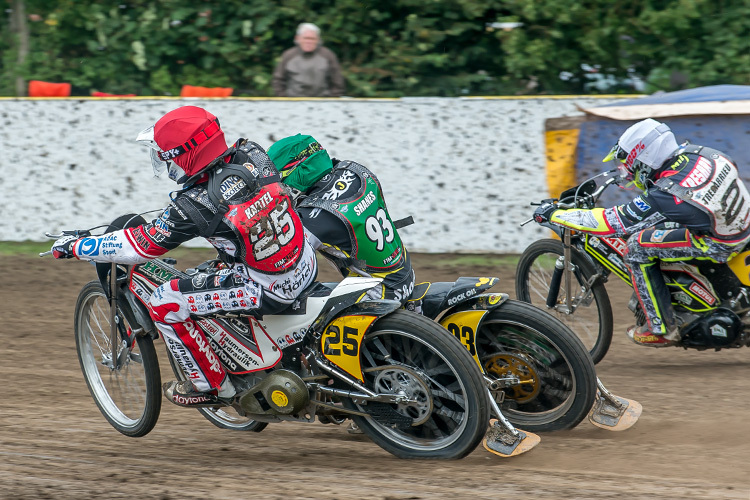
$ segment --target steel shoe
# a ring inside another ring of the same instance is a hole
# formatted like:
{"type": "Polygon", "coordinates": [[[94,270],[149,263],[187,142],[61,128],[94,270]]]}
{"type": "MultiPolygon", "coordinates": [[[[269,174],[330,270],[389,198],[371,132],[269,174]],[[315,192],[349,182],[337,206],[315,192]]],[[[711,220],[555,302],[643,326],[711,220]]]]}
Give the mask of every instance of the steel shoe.
{"type": "Polygon", "coordinates": [[[221,398],[214,394],[196,391],[193,385],[190,381],[173,381],[168,383],[163,384],[162,389],[166,398],[176,405],[186,407],[208,407],[225,406],[230,405],[233,398],[221,398]]]}

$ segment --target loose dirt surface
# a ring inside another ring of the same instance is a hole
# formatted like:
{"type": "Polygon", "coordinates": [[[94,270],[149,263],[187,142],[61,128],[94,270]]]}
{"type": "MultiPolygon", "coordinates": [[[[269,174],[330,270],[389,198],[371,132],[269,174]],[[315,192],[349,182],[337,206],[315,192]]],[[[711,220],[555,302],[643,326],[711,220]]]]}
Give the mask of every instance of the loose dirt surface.
{"type": "MultiPolygon", "coordinates": [[[[750,350],[692,352],[671,348],[657,350],[632,345],[623,334],[631,319],[626,307],[629,290],[615,283],[609,286],[615,312],[616,335],[610,352],[597,367],[600,378],[613,393],[641,402],[644,414],[634,427],[620,434],[602,430],[585,421],[573,430],[542,435],[542,443],[528,454],[505,460],[480,448],[463,460],[447,462],[397,460],[362,436],[349,435],[344,426],[287,423],[269,426],[261,433],[242,433],[217,429],[193,410],[181,409],[165,401],[159,423],[149,435],[136,439],[120,435],[105,421],[92,400],[80,372],[72,330],[74,305],[81,286],[95,277],[93,267],[85,263],[0,255],[0,374],[4,388],[0,414],[0,499],[86,499],[111,498],[202,499],[206,498],[321,499],[497,499],[502,498],[567,499],[653,498],[674,499],[750,499],[750,350]]],[[[413,259],[419,280],[445,281],[464,276],[498,275],[502,279],[494,291],[513,293],[513,267],[470,266],[462,255],[453,267],[449,255],[415,255],[413,259]]],[[[192,251],[179,264],[192,266],[204,256],[192,251]]],[[[335,280],[335,274],[323,262],[321,280],[335,280]]]]}

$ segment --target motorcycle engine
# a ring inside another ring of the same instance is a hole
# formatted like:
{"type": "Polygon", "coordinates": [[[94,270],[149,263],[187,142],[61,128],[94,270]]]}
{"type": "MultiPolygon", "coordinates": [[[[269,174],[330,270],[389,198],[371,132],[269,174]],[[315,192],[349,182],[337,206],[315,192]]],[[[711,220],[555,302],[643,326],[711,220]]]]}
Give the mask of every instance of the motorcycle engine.
{"type": "Polygon", "coordinates": [[[239,399],[239,404],[246,413],[253,414],[274,414],[289,415],[296,414],[307,406],[309,402],[309,394],[307,386],[298,375],[288,370],[280,369],[270,373],[259,383],[244,392],[239,399]]]}
{"type": "Polygon", "coordinates": [[[685,328],[682,333],[682,345],[686,347],[695,348],[714,348],[719,349],[725,347],[730,347],[734,344],[741,332],[743,326],[740,318],[732,310],[725,308],[718,308],[693,322],[685,328]]]}

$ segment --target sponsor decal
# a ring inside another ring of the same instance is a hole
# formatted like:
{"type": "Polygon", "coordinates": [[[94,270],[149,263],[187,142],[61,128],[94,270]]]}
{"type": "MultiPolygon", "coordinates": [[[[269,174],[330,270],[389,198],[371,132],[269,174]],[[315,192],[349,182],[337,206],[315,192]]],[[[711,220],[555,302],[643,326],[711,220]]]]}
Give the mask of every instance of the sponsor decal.
{"type": "Polygon", "coordinates": [[[186,321],[184,324],[190,336],[194,341],[196,346],[198,347],[198,351],[204,354],[206,359],[211,365],[210,370],[217,373],[222,373],[223,370],[217,357],[211,348],[206,338],[192,321],[186,321]]]}
{"type": "Polygon", "coordinates": [[[625,240],[621,238],[613,237],[603,237],[600,239],[604,242],[614,250],[621,256],[626,252],[627,248],[627,244],[625,240]]]}
{"type": "Polygon", "coordinates": [[[727,338],[727,332],[725,328],[724,329],[721,325],[715,324],[717,325],[712,325],[710,328],[711,334],[712,336],[717,337],[727,338]]]}
{"type": "Polygon", "coordinates": [[[245,209],[245,215],[248,219],[251,218],[273,201],[272,196],[270,192],[265,192],[258,200],[252,203],[249,207],[245,209]]]}
{"type": "Polygon", "coordinates": [[[692,300],[689,295],[682,291],[680,291],[673,293],[672,296],[676,301],[685,305],[687,305],[691,304],[692,300]]]}
{"type": "Polygon", "coordinates": [[[243,189],[246,185],[244,181],[240,177],[236,176],[231,176],[226,179],[220,184],[220,190],[224,199],[228,200],[232,198],[243,189]]]}
{"type": "Polygon", "coordinates": [[[633,164],[639,153],[645,149],[643,142],[640,142],[631,150],[626,159],[625,166],[630,169],[633,165],[633,164]]]}
{"type": "Polygon", "coordinates": [[[648,211],[651,207],[650,205],[641,198],[641,196],[637,196],[633,201],[633,203],[641,212],[645,212],[648,211]]]}
{"type": "Polygon", "coordinates": [[[626,206],[626,210],[628,214],[630,214],[631,217],[639,221],[643,220],[642,219],[642,217],[638,215],[628,206],[626,206]]]}
{"type": "Polygon", "coordinates": [[[411,296],[414,287],[414,283],[412,280],[408,285],[404,285],[399,289],[394,290],[394,295],[396,300],[401,301],[411,296]]]}
{"type": "Polygon", "coordinates": [[[490,305],[494,305],[498,303],[502,298],[502,295],[496,294],[492,294],[488,296],[488,302],[490,305]]]}
{"type": "Polygon", "coordinates": [[[673,170],[677,171],[681,169],[681,167],[689,161],[689,157],[683,154],[681,154],[673,163],[670,169],[673,170]]]}
{"type": "Polygon", "coordinates": [[[257,177],[261,174],[260,173],[255,167],[252,163],[244,163],[243,166],[246,169],[256,177],[257,177]]]}
{"type": "Polygon", "coordinates": [[[620,269],[627,270],[627,268],[621,258],[617,255],[613,253],[611,253],[607,255],[607,259],[620,269]]]}
{"type": "Polygon", "coordinates": [[[702,185],[709,179],[713,169],[713,163],[708,159],[700,156],[699,158],[686,178],[680,181],[679,185],[690,188],[702,185]]]}
{"type": "Polygon", "coordinates": [[[148,276],[153,278],[161,283],[168,281],[173,278],[174,274],[173,272],[162,268],[152,260],[139,266],[138,270],[142,273],[148,276]]]}
{"type": "MultiPolygon", "coordinates": [[[[356,178],[356,176],[352,171],[346,170],[340,172],[337,180],[331,188],[320,196],[319,199],[324,200],[335,200],[341,197],[344,193],[348,191],[350,187],[356,178]],[[343,185],[343,189],[339,187],[343,185]]],[[[318,216],[321,210],[319,207],[310,212],[309,217],[314,218],[318,216]]],[[[320,182],[328,182],[331,178],[331,174],[328,174],[322,178],[320,182]]],[[[338,210],[338,205],[335,203],[334,209],[338,210]]]]}
{"type": "Polygon", "coordinates": [[[205,286],[208,276],[208,275],[204,273],[201,273],[193,277],[191,281],[194,287],[197,288],[201,288],[205,286]]]}
{"type": "Polygon", "coordinates": [[[78,244],[77,253],[82,256],[87,256],[91,257],[99,255],[99,249],[101,241],[97,238],[89,237],[82,239],[80,243],[78,244]]]}
{"type": "MultiPolygon", "coordinates": [[[[306,284],[312,273],[312,267],[309,261],[303,259],[295,269],[292,276],[288,276],[282,282],[276,281],[270,284],[269,289],[273,292],[280,292],[284,294],[290,294],[306,284]]],[[[251,289],[246,286],[246,289],[249,294],[251,290],[256,291],[255,289],[251,289]]],[[[256,293],[252,295],[260,295],[256,293]]]]}
{"type": "Polygon", "coordinates": [[[166,339],[168,349],[180,366],[185,374],[191,379],[196,379],[200,378],[200,371],[193,361],[192,357],[185,347],[182,343],[177,342],[170,338],[165,336],[165,341],[166,339]]]}
{"type": "Polygon", "coordinates": [[[702,299],[709,305],[713,305],[716,301],[715,297],[713,297],[711,293],[697,283],[694,282],[689,285],[689,290],[702,299]]]}
{"type": "Polygon", "coordinates": [[[363,199],[354,206],[354,210],[357,216],[362,214],[376,199],[376,197],[374,193],[370,191],[363,199]]]}
{"type": "Polygon", "coordinates": [[[176,394],[174,394],[172,399],[176,404],[181,405],[193,405],[198,404],[209,403],[213,401],[203,395],[195,396],[191,396],[187,397],[176,394]]]}
{"type": "Polygon", "coordinates": [[[733,169],[729,163],[725,163],[717,176],[712,183],[708,190],[703,197],[703,203],[709,203],[733,169]]]}
{"type": "Polygon", "coordinates": [[[600,245],[600,241],[598,237],[593,236],[589,236],[588,239],[588,244],[593,248],[598,248],[600,245]]]}
{"type": "Polygon", "coordinates": [[[477,289],[468,289],[468,290],[448,299],[447,304],[450,306],[454,305],[459,302],[467,299],[471,297],[477,293],[477,289]]]}
{"type": "Polygon", "coordinates": [[[668,231],[662,230],[655,230],[652,234],[650,238],[651,243],[652,242],[663,242],[663,241],[668,233],[668,231]]]}
{"type": "Polygon", "coordinates": [[[402,251],[401,247],[399,247],[394,250],[394,252],[383,260],[383,264],[386,265],[390,264],[392,262],[397,262],[400,260],[402,251]]]}
{"type": "Polygon", "coordinates": [[[134,239],[136,244],[144,253],[148,253],[148,251],[152,246],[152,242],[148,236],[143,232],[143,227],[139,226],[131,230],[131,234],[134,239]]]}

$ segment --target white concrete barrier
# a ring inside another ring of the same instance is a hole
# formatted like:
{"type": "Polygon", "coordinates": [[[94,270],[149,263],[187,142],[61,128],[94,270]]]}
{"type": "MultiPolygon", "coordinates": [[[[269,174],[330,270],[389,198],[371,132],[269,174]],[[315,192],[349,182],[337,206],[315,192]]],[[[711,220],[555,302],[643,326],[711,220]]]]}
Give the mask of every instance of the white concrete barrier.
{"type": "Polygon", "coordinates": [[[412,215],[417,223],[399,231],[408,247],[414,251],[518,253],[546,232],[532,223],[520,229],[519,223],[531,216],[530,202],[547,196],[544,149],[544,122],[546,118],[579,115],[577,108],[605,104],[607,99],[574,97],[550,98],[415,98],[372,100],[135,99],[127,100],[63,99],[0,99],[0,197],[4,211],[0,220],[0,241],[44,241],[43,232],[103,225],[122,213],[161,209],[168,202],[168,192],[179,187],[166,178],[154,179],[146,149],[133,141],[138,132],[154,123],[163,114],[182,105],[201,105],[219,117],[229,143],[242,135],[267,148],[276,140],[300,132],[313,135],[334,157],[358,161],[373,170],[381,180],[393,218],[412,215]]]}

